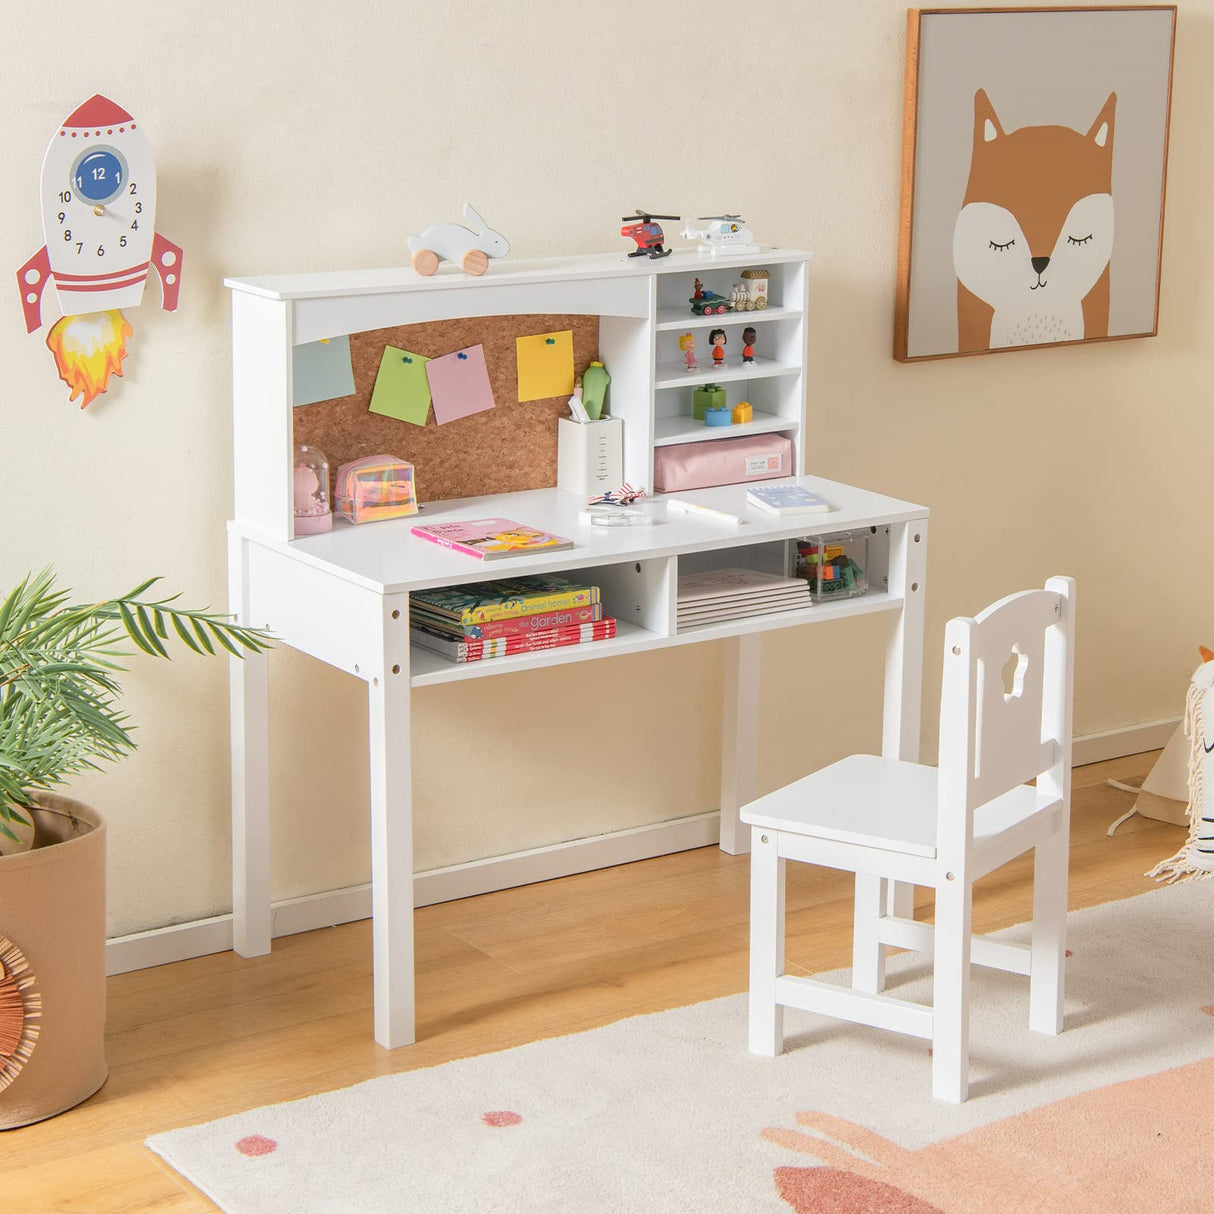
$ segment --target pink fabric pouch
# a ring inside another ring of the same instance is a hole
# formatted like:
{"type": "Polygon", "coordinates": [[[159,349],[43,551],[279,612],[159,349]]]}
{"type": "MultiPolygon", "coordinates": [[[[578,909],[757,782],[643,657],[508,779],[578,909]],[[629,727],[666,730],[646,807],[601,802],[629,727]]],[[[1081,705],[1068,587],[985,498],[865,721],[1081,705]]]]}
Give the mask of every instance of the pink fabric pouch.
{"type": "Polygon", "coordinates": [[[654,453],[654,487],[656,492],[669,492],[788,476],[795,474],[792,441],[783,435],[772,433],[658,447],[654,453]]]}

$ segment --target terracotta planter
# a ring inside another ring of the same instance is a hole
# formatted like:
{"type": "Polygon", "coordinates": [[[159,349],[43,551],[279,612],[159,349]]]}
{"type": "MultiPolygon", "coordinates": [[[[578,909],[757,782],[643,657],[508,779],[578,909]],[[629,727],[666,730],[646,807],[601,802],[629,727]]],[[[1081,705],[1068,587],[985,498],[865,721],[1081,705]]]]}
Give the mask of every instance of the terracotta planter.
{"type": "Polygon", "coordinates": [[[34,850],[0,857],[0,933],[18,947],[28,961],[41,1001],[40,1032],[27,1061],[10,1085],[0,1091],[0,1129],[8,1129],[48,1118],[79,1103],[97,1091],[107,1078],[104,1050],[105,1008],[105,825],[94,810],[68,798],[43,793],[37,798],[46,809],[33,811],[37,834],[34,850]]]}

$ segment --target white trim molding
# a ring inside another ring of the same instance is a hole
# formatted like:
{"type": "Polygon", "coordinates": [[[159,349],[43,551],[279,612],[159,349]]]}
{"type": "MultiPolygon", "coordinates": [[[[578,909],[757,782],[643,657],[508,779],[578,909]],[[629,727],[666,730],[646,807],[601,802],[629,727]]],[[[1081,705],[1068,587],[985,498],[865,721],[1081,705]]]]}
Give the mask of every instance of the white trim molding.
{"type": "MultiPolygon", "coordinates": [[[[415,906],[419,907],[715,844],[719,838],[719,812],[711,812],[419,873],[414,878],[415,906]]],[[[107,943],[107,973],[112,975],[229,950],[233,942],[232,916],[228,914],[109,939],[107,943]]],[[[367,884],[274,902],[272,912],[272,936],[279,937],[364,919],[371,916],[371,886],[367,884]]],[[[1072,744],[1075,767],[1163,747],[1180,721],[1178,717],[1077,737],[1072,744]]]]}
{"type": "MultiPolygon", "coordinates": [[[[418,873],[414,879],[414,905],[420,907],[719,843],[719,811],[712,812],[418,873]]],[[[112,975],[229,950],[233,942],[232,914],[111,938],[106,947],[107,974],[112,975]]],[[[371,886],[367,884],[274,902],[272,910],[272,937],[280,937],[371,917],[371,886]]]]}
{"type": "Polygon", "coordinates": [[[1075,767],[1163,748],[1181,721],[1179,716],[1075,737],[1072,744],[1072,762],[1075,767]]]}

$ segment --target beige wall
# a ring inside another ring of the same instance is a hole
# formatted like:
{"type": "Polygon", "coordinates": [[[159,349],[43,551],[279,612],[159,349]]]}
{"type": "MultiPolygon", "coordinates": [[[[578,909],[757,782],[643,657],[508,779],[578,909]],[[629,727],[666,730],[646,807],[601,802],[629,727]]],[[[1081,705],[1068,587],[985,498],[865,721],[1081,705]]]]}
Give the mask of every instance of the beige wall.
{"type": "MultiPolygon", "coordinates": [[[[621,248],[617,218],[638,203],[673,212],[743,211],[762,240],[813,249],[809,468],[932,507],[924,753],[931,753],[943,621],[1059,571],[1079,578],[1081,610],[1076,728],[1088,733],[1177,714],[1198,641],[1213,645],[1211,295],[1209,130],[1213,2],[1181,6],[1159,338],[908,366],[890,359],[905,10],[890,0],[801,3],[358,3],[62,3],[53,11],[5,0],[3,263],[15,270],[42,242],[37,203],[39,162],[58,121],[94,90],[109,95],[147,125],[160,169],[159,229],[187,250],[180,311],[170,317],[149,302],[132,316],[136,329],[126,381],[83,414],[67,401],[40,336],[25,336],[13,281],[0,337],[4,367],[1,584],[50,560],[82,595],[106,595],[157,572],[194,602],[224,602],[223,524],[231,510],[228,300],[223,275],[400,264],[407,234],[473,200],[522,257],[621,248]]],[[[419,865],[429,867],[712,808],[721,654],[709,647],[424,690],[416,698],[419,865]],[[606,720],[598,705],[626,703],[625,720],[606,720]]],[[[76,785],[111,821],[110,932],[118,934],[228,909],[226,671],[187,655],[168,665],[141,661],[126,682],[143,749],[131,761],[76,785]]],[[[288,652],[274,654],[276,897],[367,880],[362,684],[288,652]]],[[[769,788],[849,749],[879,744],[880,619],[765,638],[762,783],[769,788]]]]}

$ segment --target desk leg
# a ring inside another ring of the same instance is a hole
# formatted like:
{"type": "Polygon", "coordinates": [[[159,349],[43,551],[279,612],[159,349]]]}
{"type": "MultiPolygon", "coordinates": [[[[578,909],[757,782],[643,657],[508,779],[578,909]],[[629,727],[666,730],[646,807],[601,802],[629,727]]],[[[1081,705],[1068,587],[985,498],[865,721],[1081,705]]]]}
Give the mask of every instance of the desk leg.
{"type": "MultiPolygon", "coordinates": [[[[270,885],[268,688],[266,655],[247,651],[244,659],[229,658],[230,701],[232,824],[233,949],[242,957],[262,956],[270,952],[272,923],[270,885]]],[[[245,541],[238,536],[229,536],[229,612],[242,624],[259,624],[248,614],[244,561],[245,541]]]]}
{"type": "MultiPolygon", "coordinates": [[[[887,642],[884,697],[883,756],[918,762],[920,745],[923,645],[926,591],[927,519],[890,525],[889,592],[901,596],[904,605],[894,618],[887,642]]],[[[913,918],[913,886],[906,883],[889,882],[887,912],[903,918],[913,918]]]]}
{"type": "Polygon", "coordinates": [[[752,633],[727,640],[724,684],[722,754],[720,805],[720,849],[736,856],[750,850],[750,829],[740,822],[737,811],[755,797],[758,731],[760,636],[752,633]]]}
{"type": "Polygon", "coordinates": [[[374,1033],[377,1043],[389,1050],[415,1041],[414,997],[413,858],[411,786],[410,688],[407,595],[385,596],[381,659],[372,666],[377,672],[368,681],[371,829],[374,996],[374,1033]]]}

